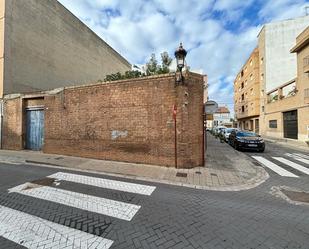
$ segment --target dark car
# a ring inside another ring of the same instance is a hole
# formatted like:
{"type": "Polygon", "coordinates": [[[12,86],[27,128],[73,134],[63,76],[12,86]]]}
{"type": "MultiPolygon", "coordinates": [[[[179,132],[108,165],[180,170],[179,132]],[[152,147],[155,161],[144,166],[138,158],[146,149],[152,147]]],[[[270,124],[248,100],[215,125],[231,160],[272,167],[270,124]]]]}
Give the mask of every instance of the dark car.
{"type": "Polygon", "coordinates": [[[237,150],[245,149],[248,150],[254,150],[262,152],[265,150],[265,143],[263,139],[258,135],[256,133],[245,131],[232,131],[229,137],[230,144],[237,150]]]}

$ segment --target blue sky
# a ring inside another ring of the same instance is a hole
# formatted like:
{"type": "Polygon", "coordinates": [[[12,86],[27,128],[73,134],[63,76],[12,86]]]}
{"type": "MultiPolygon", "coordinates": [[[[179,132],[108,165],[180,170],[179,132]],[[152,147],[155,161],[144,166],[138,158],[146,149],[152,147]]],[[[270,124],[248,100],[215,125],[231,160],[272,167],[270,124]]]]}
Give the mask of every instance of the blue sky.
{"type": "Polygon", "coordinates": [[[309,6],[309,0],[171,0],[58,0],[115,49],[133,64],[144,64],[149,58],[152,53],[156,53],[158,59],[161,52],[167,51],[172,56],[180,41],[188,51],[187,64],[193,69],[202,69],[209,77],[209,97],[222,105],[226,104],[233,112],[233,80],[242,65],[257,44],[257,36],[264,23],[296,17],[305,15],[305,6],[309,6]]]}

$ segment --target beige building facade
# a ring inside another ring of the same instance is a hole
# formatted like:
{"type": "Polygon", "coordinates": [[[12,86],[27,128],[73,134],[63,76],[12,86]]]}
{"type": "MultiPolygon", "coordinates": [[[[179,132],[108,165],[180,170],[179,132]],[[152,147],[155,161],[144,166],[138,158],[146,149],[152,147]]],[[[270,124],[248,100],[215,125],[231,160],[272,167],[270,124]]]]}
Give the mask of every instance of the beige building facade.
{"type": "Polygon", "coordinates": [[[260,105],[260,134],[266,137],[281,139],[288,141],[299,141],[302,143],[307,140],[307,113],[308,111],[304,96],[306,91],[303,83],[304,79],[300,72],[301,64],[300,59],[305,52],[299,55],[290,52],[291,48],[295,46],[295,43],[300,44],[301,40],[305,36],[302,32],[308,27],[309,21],[309,16],[305,16],[299,18],[277,22],[265,25],[258,36],[259,57],[260,65],[260,94],[261,98],[260,105]]]}
{"type": "Polygon", "coordinates": [[[282,138],[289,140],[297,140],[301,142],[309,142],[309,26],[296,38],[296,45],[291,50],[291,52],[297,54],[297,78],[296,78],[269,92],[266,96],[265,112],[263,116],[265,123],[265,127],[264,134],[271,137],[282,138]]]}
{"type": "Polygon", "coordinates": [[[234,102],[235,114],[237,121],[237,126],[241,129],[253,131],[259,133],[260,96],[259,66],[259,51],[256,47],[247,61],[238,74],[234,82],[234,102]]]}
{"type": "Polygon", "coordinates": [[[56,0],[50,0],[46,1],[38,0],[29,0],[25,1],[17,0],[0,0],[0,98],[5,94],[20,92],[24,93],[51,89],[59,87],[81,84],[103,80],[107,74],[119,72],[124,72],[131,69],[130,63],[119,54],[56,0]]]}

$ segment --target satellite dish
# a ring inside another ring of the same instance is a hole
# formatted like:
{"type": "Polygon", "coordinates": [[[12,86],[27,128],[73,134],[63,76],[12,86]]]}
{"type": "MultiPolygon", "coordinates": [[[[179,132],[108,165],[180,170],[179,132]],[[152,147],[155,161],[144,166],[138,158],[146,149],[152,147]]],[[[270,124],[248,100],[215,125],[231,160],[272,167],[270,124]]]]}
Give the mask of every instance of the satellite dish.
{"type": "Polygon", "coordinates": [[[206,102],[204,106],[204,112],[207,114],[213,114],[217,111],[218,107],[218,104],[214,101],[210,100],[206,102]]]}

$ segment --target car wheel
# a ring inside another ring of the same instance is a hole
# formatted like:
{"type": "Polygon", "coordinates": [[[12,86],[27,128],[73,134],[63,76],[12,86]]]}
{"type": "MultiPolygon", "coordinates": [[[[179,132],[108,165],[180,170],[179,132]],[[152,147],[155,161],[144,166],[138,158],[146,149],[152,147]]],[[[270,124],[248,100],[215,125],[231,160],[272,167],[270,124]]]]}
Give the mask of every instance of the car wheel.
{"type": "Polygon", "coordinates": [[[239,146],[234,142],[234,148],[237,150],[239,150],[239,146]]]}

